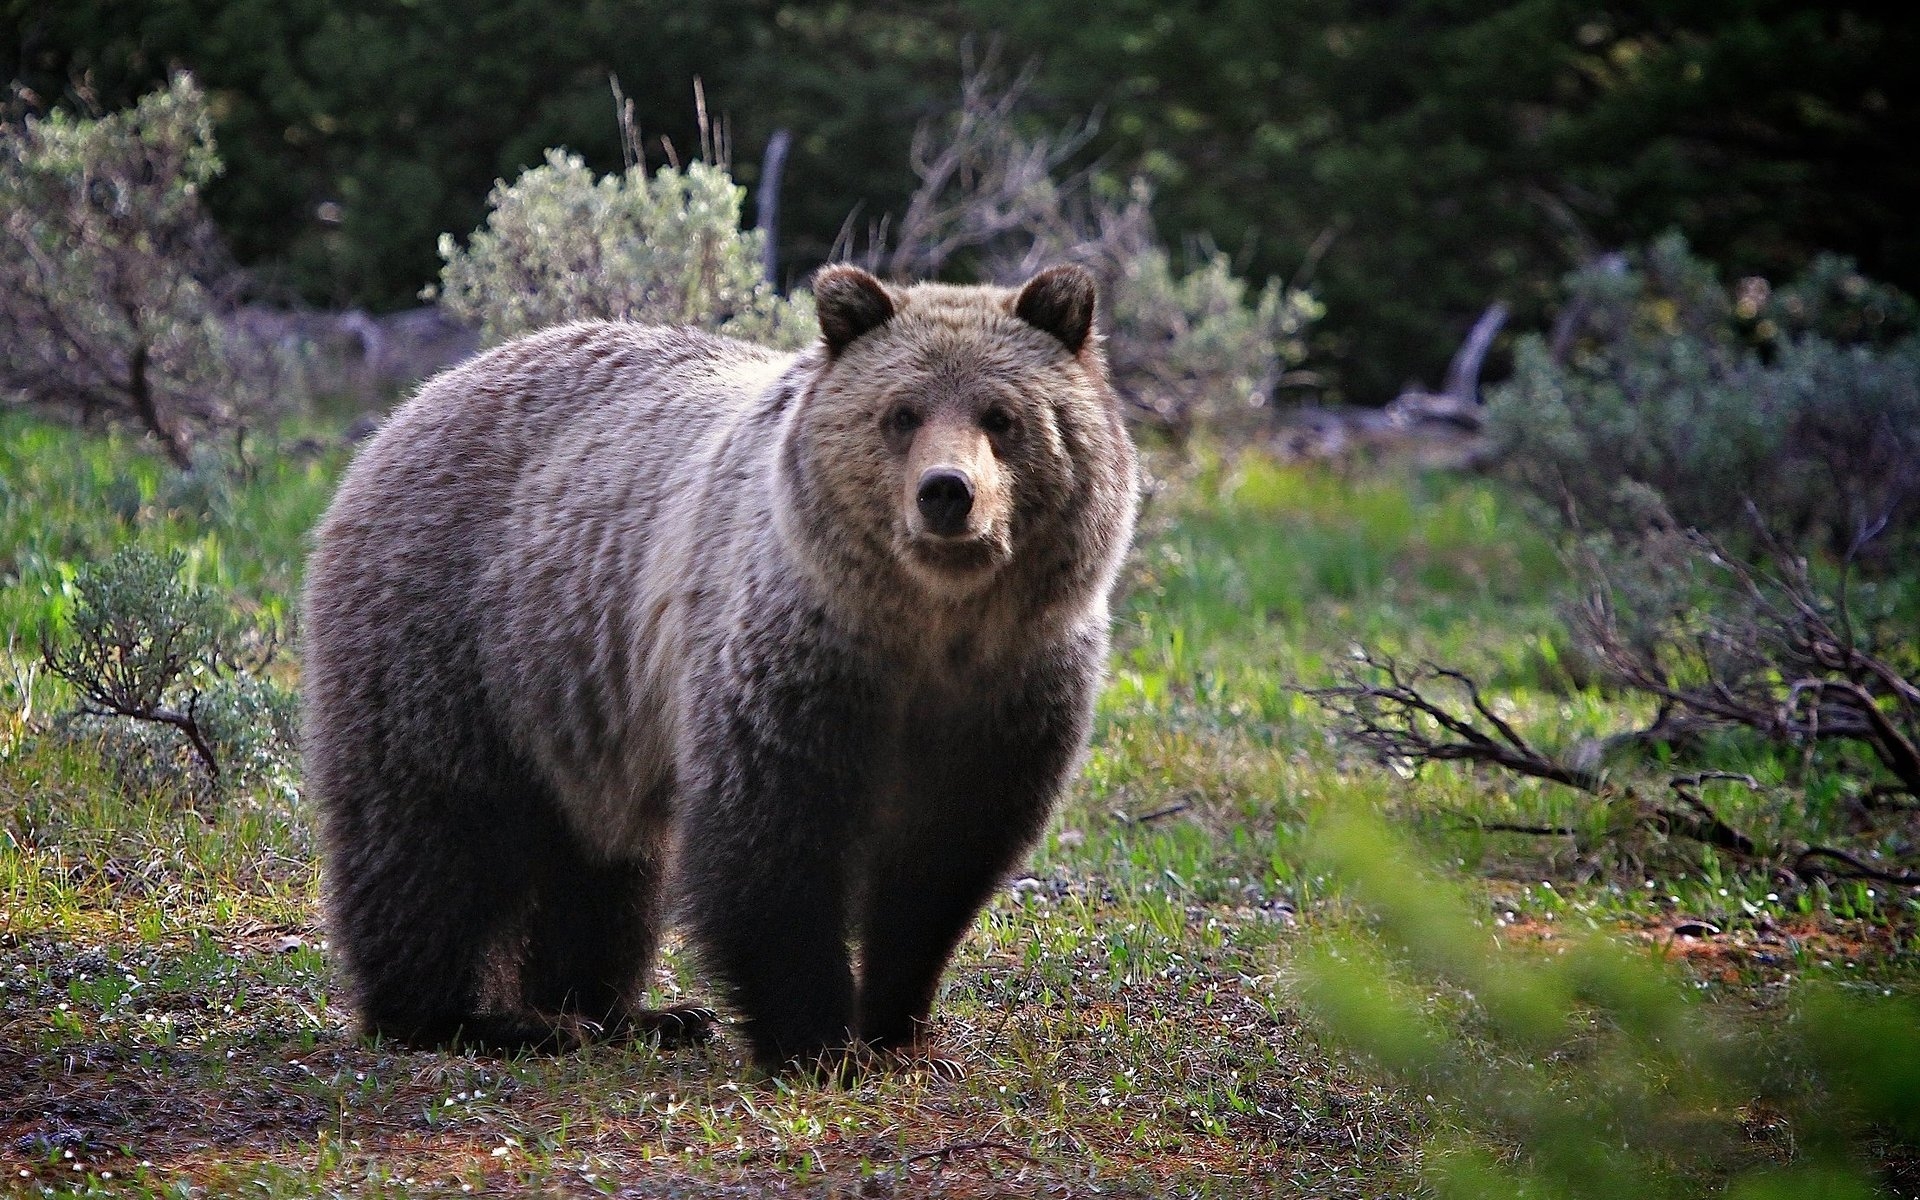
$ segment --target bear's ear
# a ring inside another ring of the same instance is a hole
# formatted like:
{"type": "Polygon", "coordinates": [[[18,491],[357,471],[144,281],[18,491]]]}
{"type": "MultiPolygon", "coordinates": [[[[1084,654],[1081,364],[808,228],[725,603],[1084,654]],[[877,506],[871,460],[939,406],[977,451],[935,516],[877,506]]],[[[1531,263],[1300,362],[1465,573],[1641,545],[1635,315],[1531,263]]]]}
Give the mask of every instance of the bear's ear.
{"type": "Polygon", "coordinates": [[[895,313],[894,301],[884,285],[868,272],[850,264],[832,264],[822,268],[812,279],[818,320],[828,350],[836,356],[854,340],[889,320],[895,313]]]}
{"type": "Polygon", "coordinates": [[[1014,314],[1028,323],[1055,336],[1073,353],[1078,353],[1090,335],[1095,314],[1097,289],[1092,273],[1077,265],[1062,265],[1043,270],[1024,286],[1014,304],[1014,314]]]}

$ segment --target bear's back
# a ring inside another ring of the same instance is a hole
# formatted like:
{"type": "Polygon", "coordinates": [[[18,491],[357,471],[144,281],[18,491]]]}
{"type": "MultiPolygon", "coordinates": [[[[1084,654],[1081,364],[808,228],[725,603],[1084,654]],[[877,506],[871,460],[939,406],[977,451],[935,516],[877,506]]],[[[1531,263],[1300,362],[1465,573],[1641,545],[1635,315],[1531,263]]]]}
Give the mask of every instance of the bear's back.
{"type": "Polygon", "coordinates": [[[601,776],[608,767],[644,789],[659,775],[665,732],[626,719],[634,707],[658,706],[647,694],[657,670],[632,654],[659,641],[644,625],[657,611],[633,593],[678,522],[663,510],[690,498],[704,459],[785,365],[784,355],[695,331],[593,322],[557,327],[508,343],[435,378],[390,418],[353,464],[319,529],[308,577],[305,643],[309,735],[321,761],[462,777],[499,771],[502,752],[531,761],[565,791],[569,776],[601,776]]]}

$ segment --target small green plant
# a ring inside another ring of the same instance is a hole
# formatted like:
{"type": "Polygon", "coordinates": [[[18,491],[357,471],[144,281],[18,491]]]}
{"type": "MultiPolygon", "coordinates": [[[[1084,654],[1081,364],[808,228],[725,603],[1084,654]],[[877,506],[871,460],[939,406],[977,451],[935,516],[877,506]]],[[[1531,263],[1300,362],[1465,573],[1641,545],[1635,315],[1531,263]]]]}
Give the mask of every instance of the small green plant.
{"type": "Polygon", "coordinates": [[[133,109],[90,120],[61,112],[0,127],[0,399],[18,399],[81,421],[129,420],[154,437],[178,468],[190,466],[195,432],[227,427],[264,411],[285,393],[275,353],[243,336],[231,321],[239,278],[201,201],[202,189],[221,171],[205,97],[190,77],[181,73],[167,88],[143,97],[133,109]]]}
{"type": "Polygon", "coordinates": [[[272,644],[249,651],[244,645],[247,631],[212,591],[181,579],[184,558],[177,550],[160,555],[135,544],[81,570],[74,581],[76,599],[63,636],[46,635],[42,655],[48,670],[71,685],[80,695],[82,717],[121,718],[171,728],[184,738],[206,774],[217,782],[226,774],[253,779],[272,764],[286,762],[295,739],[292,694],[254,673],[272,655],[272,644]]]}
{"type": "Polygon", "coordinates": [[[781,298],[761,276],[761,234],[739,228],[742,193],[723,166],[698,161],[649,173],[640,161],[621,174],[598,177],[575,155],[549,149],[544,165],[527,170],[513,184],[498,183],[489,198],[489,217],[463,249],[449,234],[441,238],[441,283],[427,292],[460,319],[477,322],[490,345],[557,322],[596,318],[691,326],[783,347],[799,345],[817,334],[808,295],[781,298]]]}

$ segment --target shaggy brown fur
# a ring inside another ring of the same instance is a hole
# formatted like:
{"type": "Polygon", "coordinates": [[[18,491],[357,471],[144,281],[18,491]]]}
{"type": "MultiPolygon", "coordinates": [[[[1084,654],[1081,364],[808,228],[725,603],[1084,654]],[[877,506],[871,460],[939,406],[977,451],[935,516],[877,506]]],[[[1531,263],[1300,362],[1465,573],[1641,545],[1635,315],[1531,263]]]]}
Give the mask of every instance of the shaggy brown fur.
{"type": "Polygon", "coordinates": [[[1084,744],[1107,645],[1107,598],[1133,526],[1136,464],[1094,336],[1092,281],[1076,268],[1044,272],[1019,291],[923,285],[897,291],[848,266],[816,278],[823,342],[792,357],[698,333],[592,322],[552,329],[506,345],[437,378],[394,416],[354,463],[321,527],[309,571],[304,654],[308,785],[321,813],[331,933],[366,1028],[415,1043],[565,1044],[607,1028],[698,1035],[709,1013],[637,1008],[669,890],[762,1066],[775,1070],[853,1046],[918,1050],[944,965],[980,905],[1037,834],[1084,744]]]}

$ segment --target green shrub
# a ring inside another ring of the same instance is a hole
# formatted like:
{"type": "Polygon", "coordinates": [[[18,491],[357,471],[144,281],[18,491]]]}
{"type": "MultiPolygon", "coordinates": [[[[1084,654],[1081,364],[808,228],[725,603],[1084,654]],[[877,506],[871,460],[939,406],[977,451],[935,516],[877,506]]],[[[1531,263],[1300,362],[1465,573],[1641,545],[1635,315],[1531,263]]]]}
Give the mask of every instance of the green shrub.
{"type": "Polygon", "coordinates": [[[441,238],[442,273],[437,298],[455,316],[478,323],[490,345],[554,323],[594,318],[693,326],[778,346],[796,346],[816,335],[809,296],[783,299],[762,279],[760,234],[739,228],[742,194],[724,168],[701,162],[649,172],[637,165],[618,175],[597,178],[579,157],[549,149],[545,165],[529,169],[512,184],[498,183],[489,197],[490,215],[463,249],[447,234],[441,238]]]}
{"type": "Polygon", "coordinates": [[[85,421],[126,420],[154,435],[177,466],[189,466],[195,432],[233,424],[284,403],[276,352],[242,335],[225,317],[235,307],[237,277],[202,203],[201,191],[220,171],[205,97],[184,73],[127,111],[93,120],[59,113],[0,128],[0,399],[23,401],[85,421]]]}
{"type": "Polygon", "coordinates": [[[1198,425],[1225,434],[1240,432],[1269,420],[1280,374],[1304,355],[1303,332],[1322,310],[1309,294],[1271,280],[1260,290],[1235,274],[1226,255],[1216,251],[1184,275],[1176,274],[1166,249],[1154,246],[1122,263],[1110,291],[1110,353],[1117,383],[1169,427],[1183,432],[1198,425]]]}
{"type": "Polygon", "coordinates": [[[181,579],[184,557],[178,550],[161,555],[133,544],[77,572],[73,587],[75,599],[64,625],[43,635],[43,658],[49,670],[77,690],[81,706],[56,730],[67,741],[94,737],[123,778],[130,771],[147,781],[164,776],[185,783],[189,754],[209,778],[225,788],[291,780],[297,736],[294,694],[259,673],[275,647],[241,622],[214,592],[181,579]]]}
{"type": "Polygon", "coordinates": [[[1822,259],[1806,277],[1775,293],[1761,280],[1747,280],[1731,295],[1676,235],[1656,244],[1621,271],[1598,267],[1571,277],[1568,313],[1553,343],[1537,336],[1520,340],[1514,378],[1489,396],[1489,428],[1508,471],[1577,528],[1629,532],[1668,521],[1743,543],[1763,525],[1790,543],[1842,553],[1878,534],[1882,559],[1914,543],[1920,515],[1920,340],[1915,339],[1912,301],[1860,278],[1840,260],[1822,259]]]}

